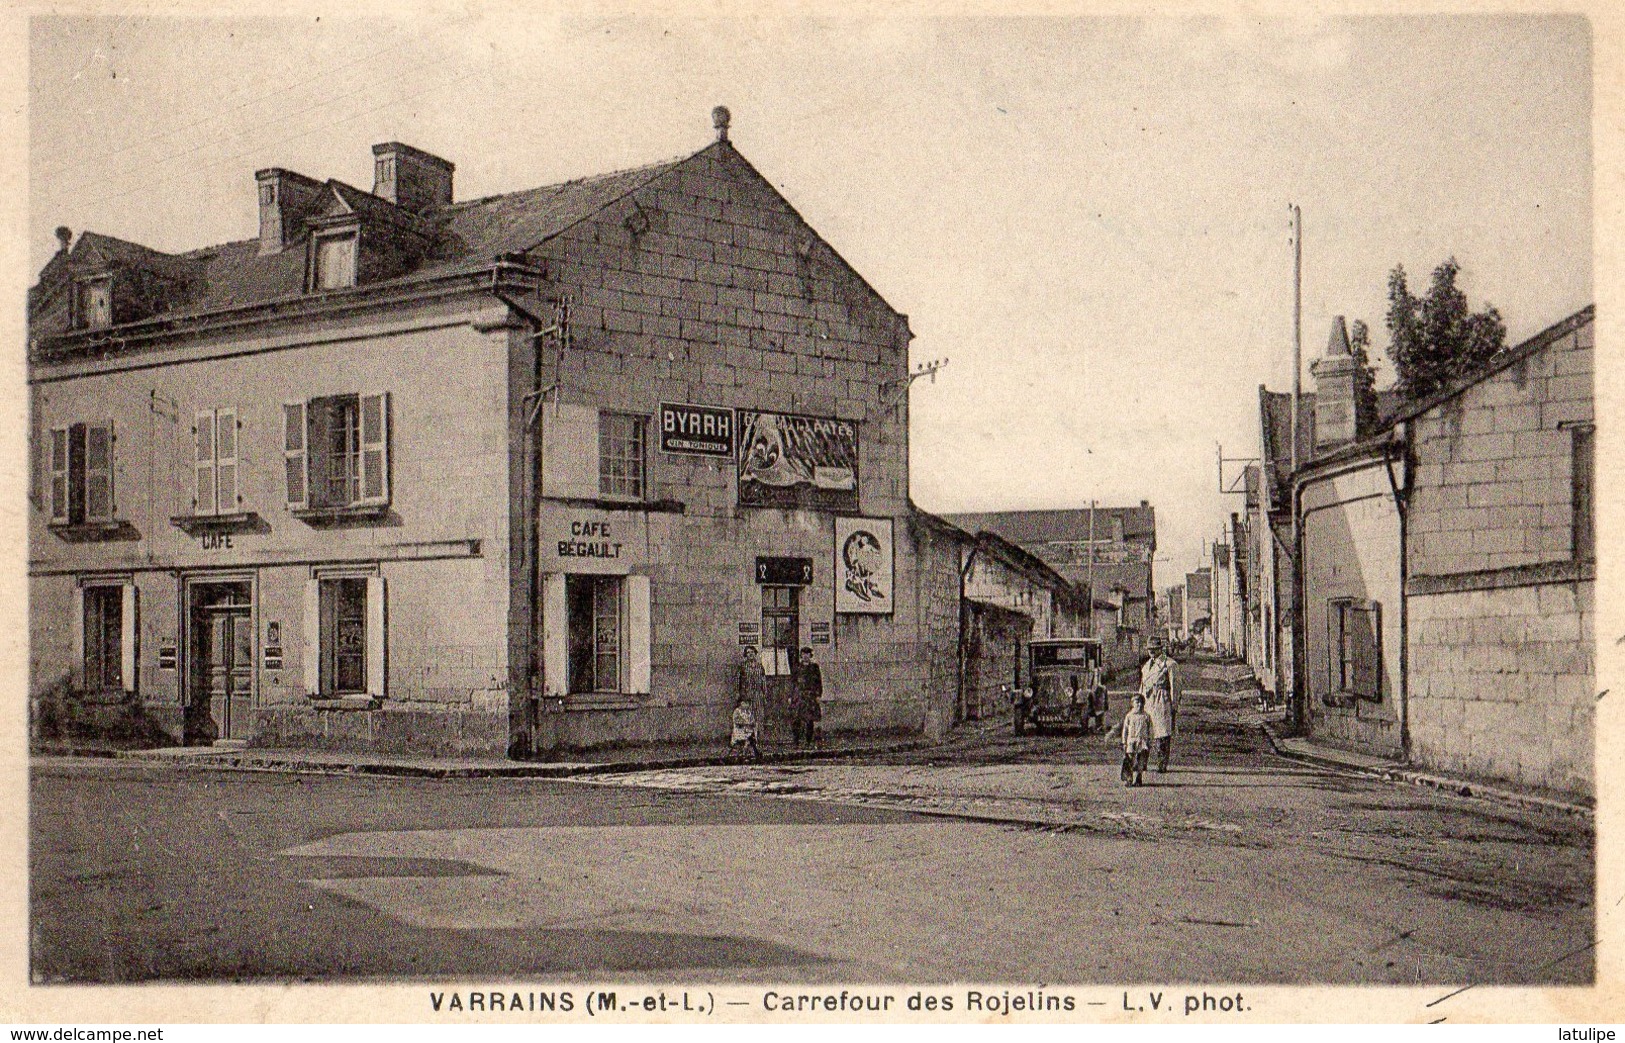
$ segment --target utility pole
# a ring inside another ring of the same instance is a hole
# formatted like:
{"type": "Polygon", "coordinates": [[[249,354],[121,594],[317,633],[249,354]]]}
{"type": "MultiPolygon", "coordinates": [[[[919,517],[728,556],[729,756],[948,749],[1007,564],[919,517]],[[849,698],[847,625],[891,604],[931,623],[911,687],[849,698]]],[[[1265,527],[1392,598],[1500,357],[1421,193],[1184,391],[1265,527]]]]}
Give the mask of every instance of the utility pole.
{"type": "Polygon", "coordinates": [[[1293,362],[1291,416],[1291,465],[1294,472],[1298,468],[1300,449],[1299,419],[1301,392],[1301,301],[1302,225],[1301,208],[1292,204],[1294,258],[1293,281],[1293,362]]]}
{"type": "Polygon", "coordinates": [[[1090,636],[1095,636],[1094,617],[1095,588],[1094,579],[1095,545],[1095,519],[1096,501],[1092,498],[1089,513],[1089,552],[1087,578],[1088,594],[1089,630],[1090,636]]]}

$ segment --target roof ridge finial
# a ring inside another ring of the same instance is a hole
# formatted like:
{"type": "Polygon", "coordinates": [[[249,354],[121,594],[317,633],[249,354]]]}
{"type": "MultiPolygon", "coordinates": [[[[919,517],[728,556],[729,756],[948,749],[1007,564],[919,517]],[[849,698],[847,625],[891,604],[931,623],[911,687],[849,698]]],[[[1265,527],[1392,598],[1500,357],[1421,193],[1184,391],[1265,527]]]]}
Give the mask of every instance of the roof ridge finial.
{"type": "Polygon", "coordinates": [[[726,106],[718,105],[712,109],[713,125],[717,133],[717,141],[724,142],[729,141],[729,129],[731,121],[731,113],[726,106]]]}

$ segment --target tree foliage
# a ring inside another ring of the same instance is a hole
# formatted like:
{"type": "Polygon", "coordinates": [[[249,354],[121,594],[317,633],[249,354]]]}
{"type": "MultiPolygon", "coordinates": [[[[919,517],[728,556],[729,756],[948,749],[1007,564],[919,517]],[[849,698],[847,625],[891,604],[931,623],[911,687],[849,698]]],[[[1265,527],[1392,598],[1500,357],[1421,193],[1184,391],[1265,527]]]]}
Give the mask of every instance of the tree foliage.
{"type": "Polygon", "coordinates": [[[1357,319],[1353,322],[1350,334],[1350,352],[1355,364],[1355,395],[1356,417],[1362,420],[1360,428],[1356,433],[1356,438],[1364,438],[1375,427],[1378,416],[1378,402],[1375,372],[1370,356],[1370,332],[1366,322],[1357,319]]]}
{"type": "Polygon", "coordinates": [[[1408,400],[1424,399],[1483,366],[1504,347],[1506,330],[1501,317],[1493,305],[1478,313],[1471,312],[1465,294],[1455,286],[1460,266],[1453,257],[1435,268],[1426,295],[1418,298],[1410,292],[1403,266],[1395,266],[1388,279],[1389,309],[1385,320],[1391,338],[1388,352],[1397,370],[1397,387],[1408,400]]]}

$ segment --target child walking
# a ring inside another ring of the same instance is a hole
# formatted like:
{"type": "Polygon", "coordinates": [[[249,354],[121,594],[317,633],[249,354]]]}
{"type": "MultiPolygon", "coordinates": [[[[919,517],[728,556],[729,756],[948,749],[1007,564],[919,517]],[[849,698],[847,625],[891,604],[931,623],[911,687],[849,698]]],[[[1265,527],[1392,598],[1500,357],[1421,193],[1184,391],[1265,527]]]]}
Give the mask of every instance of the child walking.
{"type": "Polygon", "coordinates": [[[730,747],[735,754],[753,761],[760,761],[761,757],[757,742],[757,723],[755,711],[746,695],[741,693],[732,714],[732,726],[730,747]]]}
{"type": "Polygon", "coordinates": [[[1137,694],[1133,696],[1131,709],[1122,721],[1122,744],[1124,753],[1120,773],[1122,781],[1129,786],[1143,785],[1143,774],[1148,764],[1152,726],[1151,718],[1145,711],[1145,701],[1143,696],[1137,694]]]}

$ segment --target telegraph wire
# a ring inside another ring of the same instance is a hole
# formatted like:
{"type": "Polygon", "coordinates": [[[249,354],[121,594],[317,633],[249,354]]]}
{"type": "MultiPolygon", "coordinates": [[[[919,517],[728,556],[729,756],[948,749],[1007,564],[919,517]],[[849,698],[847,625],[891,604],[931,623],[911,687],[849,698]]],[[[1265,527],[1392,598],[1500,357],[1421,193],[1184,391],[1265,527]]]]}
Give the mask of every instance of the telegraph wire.
{"type": "MultiPolygon", "coordinates": [[[[362,94],[363,88],[333,97],[328,97],[327,101],[315,102],[314,106],[308,106],[285,115],[260,123],[246,133],[240,133],[234,136],[240,140],[266,127],[275,127],[276,123],[284,123],[318,109],[324,109],[362,94]]],[[[223,135],[203,141],[202,145],[194,146],[179,153],[173,153],[158,159],[131,167],[125,167],[124,175],[140,174],[178,159],[183,159],[198,153],[202,153],[203,149],[231,140],[231,136],[223,135]]],[[[431,65],[428,70],[443,67],[449,62],[440,62],[435,65],[431,65]]],[[[55,198],[60,198],[60,193],[56,193],[55,198]]]]}
{"type": "MultiPolygon", "coordinates": [[[[72,167],[88,165],[105,160],[154,142],[178,135],[183,132],[206,124],[251,106],[279,96],[387,54],[396,49],[391,45],[348,62],[325,69],[307,78],[265,94],[251,98],[237,105],[167,131],[159,132],[127,145],[77,161],[67,163],[45,170],[46,174],[55,174],[72,167]]],[[[187,111],[195,113],[202,110],[200,106],[187,111]]]]}
{"type": "Polygon", "coordinates": [[[199,170],[214,168],[251,156],[260,150],[293,141],[327,129],[345,124],[390,107],[443,90],[478,75],[484,69],[476,69],[453,79],[415,93],[397,97],[368,109],[272,141],[260,143],[247,150],[190,168],[180,175],[148,181],[137,187],[91,199],[82,205],[92,207],[143,192],[155,186],[173,184],[199,170]]]}

